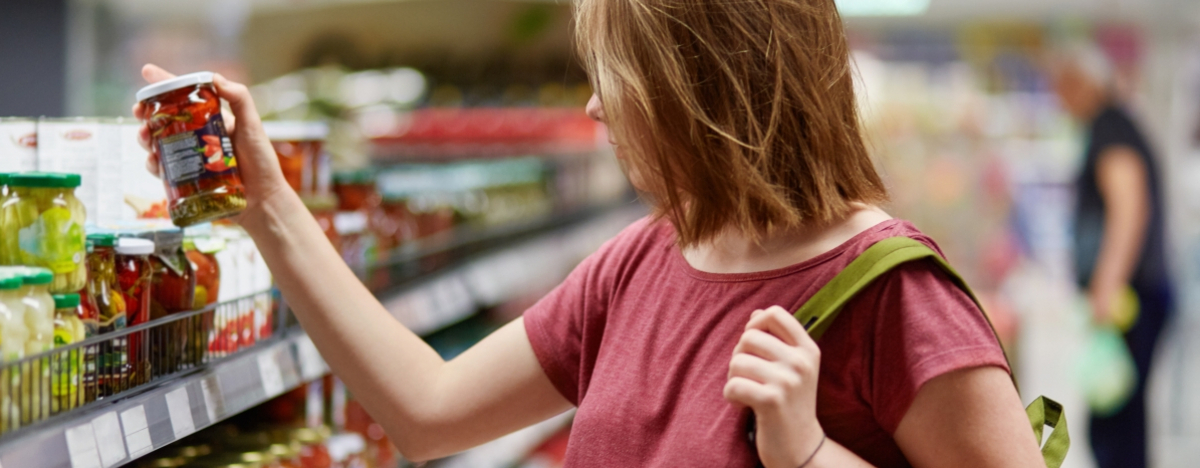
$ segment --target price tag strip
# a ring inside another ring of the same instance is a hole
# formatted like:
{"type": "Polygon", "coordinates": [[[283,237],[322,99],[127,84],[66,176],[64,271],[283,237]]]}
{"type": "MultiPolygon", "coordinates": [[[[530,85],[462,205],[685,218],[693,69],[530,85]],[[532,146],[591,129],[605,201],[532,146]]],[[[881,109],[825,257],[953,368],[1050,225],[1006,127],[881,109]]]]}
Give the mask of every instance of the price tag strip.
{"type": "Polygon", "coordinates": [[[151,452],[154,448],[151,439],[146,417],[145,409],[143,405],[138,405],[130,409],[121,412],[120,417],[125,436],[125,442],[130,457],[135,459],[151,452]]]}
{"type": "Polygon", "coordinates": [[[104,468],[109,468],[115,466],[126,458],[126,447],[120,423],[116,412],[108,412],[92,420],[92,424],[100,459],[104,468]]]}
{"type": "Polygon", "coordinates": [[[97,448],[93,425],[89,422],[67,429],[65,434],[71,468],[103,468],[97,448]]]}
{"type": "Polygon", "coordinates": [[[285,391],[285,385],[283,379],[282,372],[276,358],[278,347],[268,352],[264,352],[258,356],[259,369],[264,391],[267,398],[271,398],[281,394],[285,391]]]}
{"type": "Polygon", "coordinates": [[[193,421],[189,399],[186,386],[172,391],[165,395],[169,418],[175,439],[181,438],[195,432],[195,426],[193,421]]]}

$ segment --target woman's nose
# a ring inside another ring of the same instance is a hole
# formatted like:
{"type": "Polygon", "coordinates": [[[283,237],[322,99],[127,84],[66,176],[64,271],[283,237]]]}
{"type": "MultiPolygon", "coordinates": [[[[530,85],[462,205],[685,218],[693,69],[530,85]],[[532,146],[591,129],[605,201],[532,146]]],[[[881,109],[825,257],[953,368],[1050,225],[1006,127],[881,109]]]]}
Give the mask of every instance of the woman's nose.
{"type": "Polygon", "coordinates": [[[586,114],[592,119],[598,122],[604,123],[604,111],[600,100],[597,95],[593,94],[589,100],[586,107],[586,114]]]}

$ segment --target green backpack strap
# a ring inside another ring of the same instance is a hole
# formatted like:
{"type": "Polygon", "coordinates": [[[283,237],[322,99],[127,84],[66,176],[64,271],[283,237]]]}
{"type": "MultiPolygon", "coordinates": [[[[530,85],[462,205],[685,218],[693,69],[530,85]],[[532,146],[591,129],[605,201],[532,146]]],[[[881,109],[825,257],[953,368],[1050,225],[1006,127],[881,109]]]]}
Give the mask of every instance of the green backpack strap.
{"type": "MultiPolygon", "coordinates": [[[[908,237],[899,236],[882,240],[869,247],[800,307],[794,314],[815,341],[825,333],[849,300],[879,277],[899,265],[911,261],[927,259],[941,267],[955,284],[969,296],[982,313],[982,305],[966,283],[941,255],[923,243],[908,237]]],[[[1061,405],[1044,397],[1039,397],[1026,410],[1040,444],[1043,428],[1048,425],[1053,429],[1041,450],[1048,468],[1060,468],[1070,444],[1066,421],[1061,405]]],[[[987,315],[983,314],[995,336],[999,339],[987,315]]]]}

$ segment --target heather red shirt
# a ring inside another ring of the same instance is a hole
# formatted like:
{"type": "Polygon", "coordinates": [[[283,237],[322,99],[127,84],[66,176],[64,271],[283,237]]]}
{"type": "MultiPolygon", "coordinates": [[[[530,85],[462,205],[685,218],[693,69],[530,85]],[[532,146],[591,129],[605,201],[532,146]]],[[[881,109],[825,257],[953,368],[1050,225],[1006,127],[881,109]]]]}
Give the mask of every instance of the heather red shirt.
{"type": "MultiPolygon", "coordinates": [[[[722,398],[729,360],[751,312],[777,304],[793,311],[871,244],[886,237],[909,236],[937,249],[936,244],[906,221],[894,220],[879,224],[818,257],[782,269],[746,274],[712,274],[693,269],[679,252],[670,223],[641,220],[625,230],[578,266],[560,286],[525,313],[524,319],[531,344],[550,381],[578,408],[567,451],[567,467],[754,467],[758,460],[745,435],[748,410],[739,410],[722,398]]],[[[920,387],[932,378],[954,370],[982,366],[1007,367],[1001,349],[977,307],[934,263],[921,261],[902,265],[873,283],[850,302],[819,342],[822,356],[817,405],[818,417],[828,436],[878,467],[909,467],[892,436],[920,387]]]]}

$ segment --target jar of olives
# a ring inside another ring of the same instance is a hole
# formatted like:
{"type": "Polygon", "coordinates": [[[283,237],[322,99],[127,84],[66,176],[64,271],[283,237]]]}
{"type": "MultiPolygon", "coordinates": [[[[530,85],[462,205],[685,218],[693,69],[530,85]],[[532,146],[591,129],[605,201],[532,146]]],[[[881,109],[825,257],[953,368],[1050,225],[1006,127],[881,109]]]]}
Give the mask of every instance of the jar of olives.
{"type": "Polygon", "coordinates": [[[16,255],[19,264],[43,267],[51,270],[54,275],[50,288],[52,293],[73,293],[85,288],[87,273],[84,261],[86,250],[84,225],[86,221],[86,212],[83,205],[74,195],[74,189],[80,186],[81,180],[79,174],[49,173],[30,172],[10,176],[10,194],[5,206],[4,226],[0,230],[0,238],[17,239],[16,255]]]}

